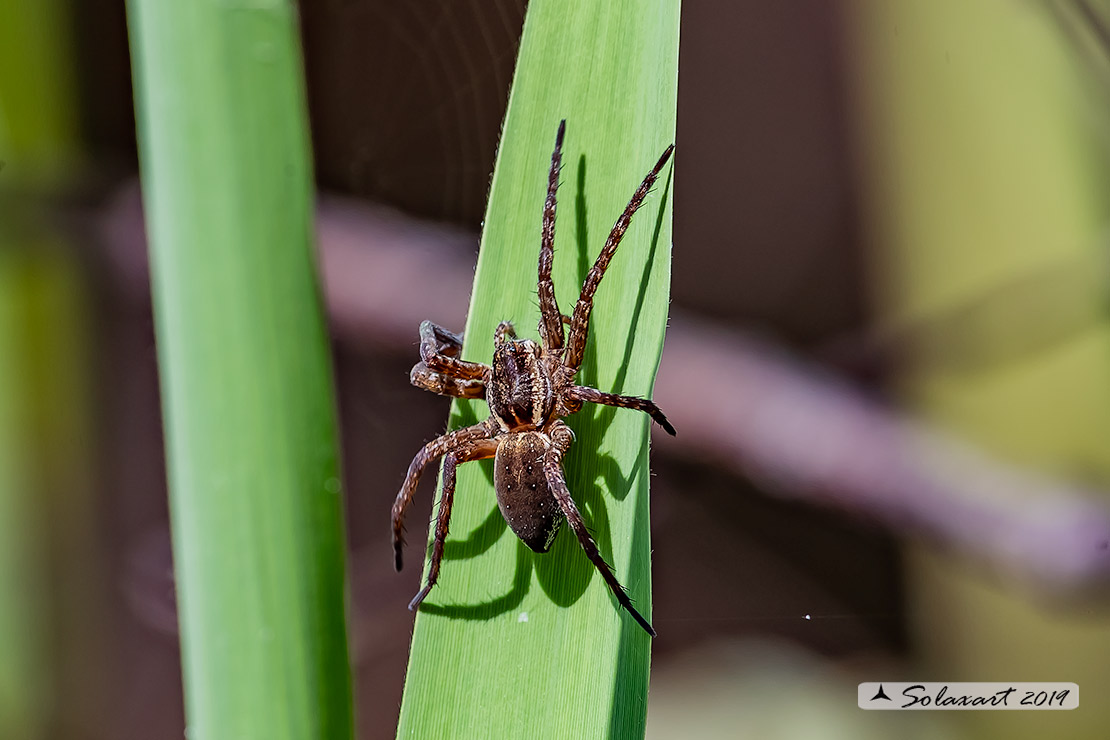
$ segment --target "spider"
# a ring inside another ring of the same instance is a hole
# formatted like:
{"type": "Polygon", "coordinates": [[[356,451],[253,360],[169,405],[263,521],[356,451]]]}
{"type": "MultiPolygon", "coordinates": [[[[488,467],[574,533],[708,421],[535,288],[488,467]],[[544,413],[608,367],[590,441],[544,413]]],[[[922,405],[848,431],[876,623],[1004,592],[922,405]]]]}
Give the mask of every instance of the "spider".
{"type": "Polygon", "coordinates": [[[564,519],[618,601],[650,636],[656,636],[653,628],[639,612],[600,553],[568,489],[561,464],[575,436],[561,418],[580,410],[584,401],[646,412],[672,436],[676,432],[659,408],[651,400],[608,393],[573,383],[583,358],[594,294],[625,232],[675,148],[669,145],[635,192],[610,233],[602,251],[586,277],[571,318],[561,314],[555,295],[552,274],[557,190],[566,120],[559,123],[549,174],[547,194],[543,214],[538,269],[539,328],[540,342],[517,338],[511,321],[501,321],[495,332],[492,365],[461,360],[463,337],[425,320],[420,326],[420,361],[411,369],[411,384],[442,395],[466,399],[486,399],[491,413],[483,422],[445,434],[426,444],[414,457],[391,511],[396,570],[403,568],[403,519],[423,470],[434,460],[442,456],[442,491],[427,582],[408,607],[415,611],[437,582],[447,536],[458,464],[495,457],[494,482],[499,509],[514,533],[534,552],[547,553],[564,519]]]}

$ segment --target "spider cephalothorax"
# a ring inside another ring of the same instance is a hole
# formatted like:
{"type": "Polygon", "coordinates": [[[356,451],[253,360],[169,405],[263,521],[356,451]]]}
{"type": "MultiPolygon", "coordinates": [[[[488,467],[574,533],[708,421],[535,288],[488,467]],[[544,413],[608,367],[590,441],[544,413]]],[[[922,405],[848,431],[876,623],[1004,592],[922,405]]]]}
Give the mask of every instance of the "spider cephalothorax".
{"type": "Polygon", "coordinates": [[[462,337],[425,320],[420,326],[420,361],[409,376],[414,385],[443,395],[488,401],[491,414],[485,421],[444,435],[425,445],[415,457],[392,509],[396,569],[402,568],[403,518],[424,468],[434,459],[443,456],[443,489],[427,583],[409,605],[414,610],[428,594],[438,578],[450,518],[457,464],[495,457],[494,483],[500,510],[514,533],[534,552],[547,552],[564,518],[621,605],[654,637],[655,631],[634,606],[598,550],[567,487],[561,463],[574,438],[562,418],[579,410],[585,401],[646,412],[672,436],[675,432],[659,408],[650,400],[607,393],[573,383],[583,357],[594,294],[635,212],[642,204],[674,149],[670,145],[643,181],[614,226],[600,254],[586,278],[571,318],[558,311],[551,274],[558,179],[566,121],[560,123],[552,158],[543,217],[539,265],[540,344],[528,339],[517,339],[511,322],[501,322],[495,333],[492,365],[461,360],[462,337]]]}

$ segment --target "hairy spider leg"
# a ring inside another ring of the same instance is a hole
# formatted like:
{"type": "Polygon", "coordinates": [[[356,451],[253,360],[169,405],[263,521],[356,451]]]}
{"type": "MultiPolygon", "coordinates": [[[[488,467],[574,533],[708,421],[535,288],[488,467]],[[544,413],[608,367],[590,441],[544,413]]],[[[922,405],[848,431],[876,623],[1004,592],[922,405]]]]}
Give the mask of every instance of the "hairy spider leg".
{"type": "Polygon", "coordinates": [[[463,346],[463,334],[453,332],[430,321],[426,321],[421,323],[421,341],[429,344],[435,353],[443,354],[452,357],[459,357],[463,346]]]}
{"type": "Polygon", "coordinates": [[[652,401],[638,397],[621,395],[604,392],[588,386],[570,386],[565,393],[571,399],[609,406],[632,409],[646,413],[668,433],[672,436],[676,436],[676,431],[658,406],[652,401]]]}
{"type": "Polygon", "coordinates": [[[558,307],[552,278],[556,209],[556,194],[561,166],[561,154],[566,122],[564,118],[559,125],[548,178],[548,188],[543,212],[538,270],[538,297],[541,316],[539,326],[541,341],[545,349],[553,351],[560,350],[564,344],[564,333],[562,315],[558,307]]]}
{"type": "Polygon", "coordinates": [[[461,354],[463,337],[426,320],[420,327],[421,357],[433,357],[432,367],[423,359],[410,370],[410,384],[440,395],[469,399],[485,399],[485,379],[490,371],[487,366],[476,363],[465,363],[456,359],[461,354]],[[482,377],[473,377],[474,366],[482,367],[482,377]],[[461,377],[457,374],[460,365],[468,375],[461,377]]]}
{"type": "Polygon", "coordinates": [[[634,607],[630,598],[600,553],[568,489],[562,467],[562,459],[574,439],[570,428],[561,422],[556,422],[549,433],[553,444],[544,457],[544,473],[550,489],[586,555],[600,573],[619,603],[650,636],[655,637],[656,633],[650,624],[634,607]]]}
{"type": "Polygon", "coordinates": [[[423,362],[429,370],[458,379],[467,380],[487,380],[492,370],[488,365],[462,360],[457,357],[462,348],[462,336],[454,334],[427,320],[421,323],[419,331],[420,335],[420,354],[423,362]]]}
{"type": "Polygon", "coordinates": [[[484,440],[465,445],[457,451],[446,453],[443,458],[442,478],[443,484],[439,510],[437,515],[432,553],[426,583],[409,604],[409,610],[416,610],[434,587],[438,579],[446,541],[448,534],[451,511],[456,483],[456,465],[471,461],[490,458],[496,454],[498,443],[494,440],[484,440]]]}
{"type": "Polygon", "coordinates": [[[443,457],[442,477],[443,485],[438,515],[436,521],[435,537],[431,561],[426,583],[409,604],[409,610],[414,611],[429,593],[437,580],[445,541],[447,536],[456,480],[456,467],[457,463],[455,453],[449,452],[443,457]]]}
{"type": "Polygon", "coordinates": [[[471,443],[492,438],[500,428],[493,416],[481,423],[451,432],[435,439],[425,445],[416,455],[410,464],[404,483],[396,498],[392,508],[393,541],[395,557],[395,567],[398,572],[403,566],[404,527],[403,522],[405,513],[412,499],[421,475],[428,464],[446,453],[460,451],[471,443]]]}
{"type": "Polygon", "coordinates": [[[595,263],[588,273],[582,287],[581,293],[574,309],[563,363],[572,373],[576,372],[581,364],[586,344],[590,314],[595,293],[601,280],[635,213],[643,204],[646,197],[675,148],[673,144],[667,147],[655,165],[637,189],[623,212],[617,220],[595,263]]]}
{"type": "Polygon", "coordinates": [[[440,395],[468,399],[485,399],[485,383],[480,380],[464,380],[437,373],[429,369],[425,363],[421,361],[415,365],[410,372],[410,383],[414,386],[440,395]]]}

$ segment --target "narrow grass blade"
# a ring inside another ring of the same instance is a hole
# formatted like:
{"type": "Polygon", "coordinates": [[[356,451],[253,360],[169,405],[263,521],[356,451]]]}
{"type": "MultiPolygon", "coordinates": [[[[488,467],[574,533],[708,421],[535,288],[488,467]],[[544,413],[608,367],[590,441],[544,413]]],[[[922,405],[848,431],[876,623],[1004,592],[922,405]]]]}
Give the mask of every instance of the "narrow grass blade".
{"type": "MultiPolygon", "coordinates": [[[[507,530],[495,503],[490,462],[462,465],[442,578],[417,617],[398,735],[405,738],[541,737],[635,737],[643,735],[651,639],[621,610],[569,531],[563,530],[551,552],[535,556],[507,530]]],[[[558,121],[567,119],[554,268],[557,295],[564,313],[571,312],[584,276],[629,197],[675,134],[679,3],[636,0],[608,3],[535,0],[530,5],[494,176],[466,331],[464,357],[489,362],[496,323],[512,318],[522,336],[537,336],[536,274],[546,176],[558,121]]],[[[671,170],[669,165],[628,233],[598,293],[581,382],[623,394],[649,396],[663,344],[669,291],[671,170]]],[[[634,412],[590,408],[569,419],[577,440],[565,464],[569,485],[603,552],[645,615],[650,615],[650,557],[648,507],[648,419],[634,412]]],[[[481,402],[455,405],[453,428],[485,417],[489,409],[481,402]]]]}
{"type": "Polygon", "coordinates": [[[242,5],[209,0],[178,3],[134,0],[129,4],[145,202],[148,214],[159,360],[162,382],[189,736],[194,738],[331,739],[351,736],[351,699],[344,619],[344,543],[331,370],[311,235],[312,179],[295,5],[285,0],[260,0],[242,5]]]}

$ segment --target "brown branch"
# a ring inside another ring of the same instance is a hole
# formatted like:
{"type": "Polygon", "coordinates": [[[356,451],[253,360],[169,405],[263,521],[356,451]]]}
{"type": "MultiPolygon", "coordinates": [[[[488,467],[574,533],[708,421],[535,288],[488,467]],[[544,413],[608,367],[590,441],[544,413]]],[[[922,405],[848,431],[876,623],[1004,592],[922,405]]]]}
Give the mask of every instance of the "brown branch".
{"type": "Polygon", "coordinates": [[[1002,572],[1041,587],[1069,589],[1105,579],[1110,572],[1110,511],[1104,503],[1107,495],[998,461],[920,422],[883,407],[843,381],[810,368],[779,351],[742,336],[676,319],[672,321],[654,396],[673,419],[688,452],[765,482],[769,490],[832,506],[878,521],[898,532],[925,536],[1002,572]]]}

